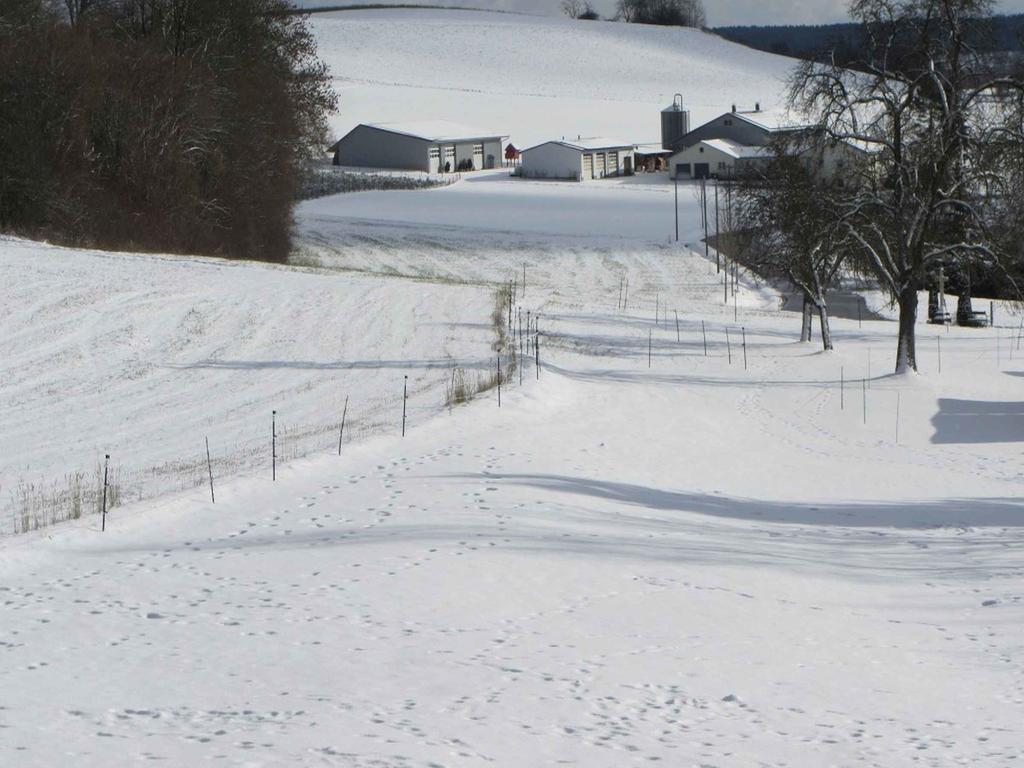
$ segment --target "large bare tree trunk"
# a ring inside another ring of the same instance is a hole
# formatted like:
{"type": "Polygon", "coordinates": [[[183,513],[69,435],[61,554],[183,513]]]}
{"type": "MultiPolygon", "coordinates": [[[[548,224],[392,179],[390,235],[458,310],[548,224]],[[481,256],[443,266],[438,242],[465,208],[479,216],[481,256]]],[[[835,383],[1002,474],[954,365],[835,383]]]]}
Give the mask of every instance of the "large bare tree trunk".
{"type": "Polygon", "coordinates": [[[812,328],[813,316],[812,312],[813,306],[805,292],[803,298],[802,310],[801,341],[803,343],[810,342],[812,337],[812,328]]]}
{"type": "Polygon", "coordinates": [[[828,312],[826,303],[823,301],[817,305],[820,324],[822,343],[824,351],[831,351],[833,348],[833,344],[830,329],[828,312]]]}
{"type": "Polygon", "coordinates": [[[918,302],[918,295],[916,289],[912,286],[903,289],[898,298],[899,310],[899,331],[896,370],[897,374],[905,373],[909,371],[917,371],[915,326],[916,322],[918,302]]]}

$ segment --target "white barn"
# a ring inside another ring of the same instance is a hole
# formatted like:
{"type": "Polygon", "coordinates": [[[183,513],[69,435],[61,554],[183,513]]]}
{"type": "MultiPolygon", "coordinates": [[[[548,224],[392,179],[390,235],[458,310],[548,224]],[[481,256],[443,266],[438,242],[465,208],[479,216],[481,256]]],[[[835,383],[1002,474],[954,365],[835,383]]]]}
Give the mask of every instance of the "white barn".
{"type": "Polygon", "coordinates": [[[568,179],[581,181],[608,177],[632,175],[634,170],[634,156],[636,145],[602,138],[591,138],[572,141],[550,141],[522,151],[521,176],[528,178],[551,179],[568,179]]]}
{"type": "Polygon", "coordinates": [[[670,172],[672,176],[684,179],[691,178],[707,178],[711,177],[730,178],[736,174],[739,165],[744,162],[755,161],[760,158],[765,158],[768,154],[764,148],[759,146],[746,146],[727,139],[704,139],[673,155],[670,160],[670,172]]]}
{"type": "Polygon", "coordinates": [[[360,124],[331,147],[335,165],[369,168],[401,169],[437,173],[488,169],[501,167],[504,155],[504,143],[509,136],[445,121],[420,121],[422,122],[360,124]]]}

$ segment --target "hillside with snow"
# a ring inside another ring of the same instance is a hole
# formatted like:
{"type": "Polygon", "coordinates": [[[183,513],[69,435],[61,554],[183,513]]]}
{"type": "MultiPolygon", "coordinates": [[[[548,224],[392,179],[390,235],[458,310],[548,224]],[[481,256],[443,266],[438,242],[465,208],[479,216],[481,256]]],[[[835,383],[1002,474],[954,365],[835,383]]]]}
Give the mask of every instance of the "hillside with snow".
{"type": "Polygon", "coordinates": [[[660,110],[672,103],[674,94],[681,93],[695,126],[736,106],[785,107],[784,90],[794,60],[748,49],[699,30],[470,11],[391,9],[317,14],[312,17],[321,55],[329,66],[341,99],[339,113],[331,123],[338,138],[357,124],[415,120],[448,119],[506,133],[520,148],[561,136],[611,136],[638,143],[660,143],[660,110]]]}
{"type": "MultiPolygon", "coordinates": [[[[290,265],[74,249],[0,236],[0,766],[222,765],[399,768],[710,766],[1010,766],[1024,760],[1024,564],[1024,318],[1019,307],[996,303],[997,326],[978,330],[918,325],[918,375],[891,376],[897,329],[878,292],[833,303],[834,353],[799,341],[799,313],[785,310],[785,291],[739,269],[731,286],[704,245],[696,187],[655,174],[582,183],[519,180],[500,170],[468,174],[444,188],[359,192],[307,201],[296,207],[296,251],[290,265]],[[107,518],[101,518],[104,456],[110,455],[107,518]]],[[[504,126],[520,144],[575,130],[657,139],[659,110],[680,89],[697,122],[737,101],[778,106],[789,62],[691,32],[464,11],[359,11],[314,19],[343,100],[336,131],[363,120],[448,119],[504,126]]]]}

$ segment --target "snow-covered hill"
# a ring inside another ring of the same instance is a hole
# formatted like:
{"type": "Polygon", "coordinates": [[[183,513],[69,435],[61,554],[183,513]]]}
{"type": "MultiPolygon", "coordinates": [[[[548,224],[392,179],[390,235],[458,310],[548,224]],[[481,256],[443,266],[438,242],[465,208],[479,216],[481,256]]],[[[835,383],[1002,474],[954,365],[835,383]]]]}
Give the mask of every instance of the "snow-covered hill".
{"type": "Polygon", "coordinates": [[[558,137],[607,135],[641,143],[660,141],[660,110],[672,102],[674,94],[681,93],[695,126],[729,109],[733,104],[748,108],[759,102],[766,108],[784,107],[785,81],[793,66],[793,60],[755,51],[698,30],[466,11],[388,9],[314,15],[313,22],[321,55],[329,65],[341,98],[341,109],[331,125],[339,137],[359,123],[446,118],[508,133],[519,147],[558,137]]]}

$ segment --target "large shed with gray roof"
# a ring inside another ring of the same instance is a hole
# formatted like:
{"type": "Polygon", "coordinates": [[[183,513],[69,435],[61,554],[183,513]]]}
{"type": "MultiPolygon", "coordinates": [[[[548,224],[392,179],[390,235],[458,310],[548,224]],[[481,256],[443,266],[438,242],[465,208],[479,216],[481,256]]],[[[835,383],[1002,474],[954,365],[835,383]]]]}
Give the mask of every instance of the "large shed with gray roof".
{"type": "Polygon", "coordinates": [[[504,155],[504,143],[508,136],[489,131],[445,121],[422,121],[420,122],[360,124],[330,148],[334,155],[334,165],[368,168],[399,169],[437,173],[488,169],[501,167],[504,155]]]}
{"type": "Polygon", "coordinates": [[[549,141],[522,151],[521,175],[526,178],[565,179],[581,181],[633,174],[635,144],[601,138],[579,138],[573,141],[549,141]]]}

